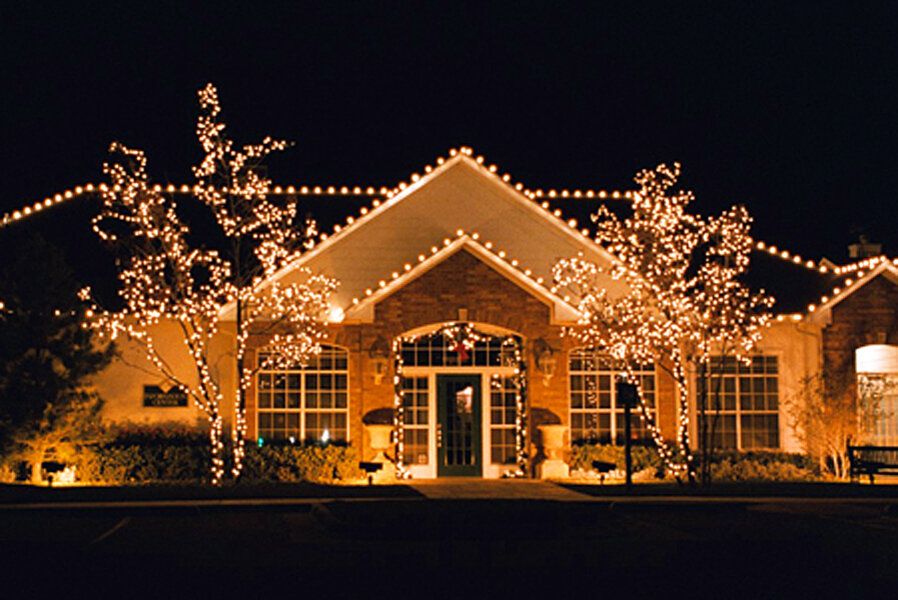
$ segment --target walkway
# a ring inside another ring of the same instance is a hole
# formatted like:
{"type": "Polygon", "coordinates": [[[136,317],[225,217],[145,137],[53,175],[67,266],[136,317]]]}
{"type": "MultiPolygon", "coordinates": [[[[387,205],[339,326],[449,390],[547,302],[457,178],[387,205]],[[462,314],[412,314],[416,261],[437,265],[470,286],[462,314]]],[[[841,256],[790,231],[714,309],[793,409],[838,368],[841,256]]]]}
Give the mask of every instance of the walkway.
{"type": "Polygon", "coordinates": [[[573,491],[546,481],[515,479],[488,480],[477,478],[454,478],[450,479],[420,480],[407,481],[407,485],[430,499],[521,499],[567,501],[575,501],[579,502],[593,500],[590,496],[573,491]]]}

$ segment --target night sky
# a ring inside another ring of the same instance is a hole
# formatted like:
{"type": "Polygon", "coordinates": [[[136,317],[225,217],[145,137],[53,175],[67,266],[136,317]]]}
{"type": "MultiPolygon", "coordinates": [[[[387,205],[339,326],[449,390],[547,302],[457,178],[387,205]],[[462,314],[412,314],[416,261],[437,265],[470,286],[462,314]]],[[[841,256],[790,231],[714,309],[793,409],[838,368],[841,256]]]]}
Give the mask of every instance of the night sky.
{"type": "MultiPolygon", "coordinates": [[[[845,246],[861,232],[883,243],[888,254],[898,253],[893,177],[898,151],[898,5],[782,3],[671,3],[665,7],[611,8],[594,3],[522,8],[519,3],[488,4],[457,2],[384,9],[381,3],[219,3],[208,11],[184,2],[111,3],[81,2],[55,6],[7,2],[0,5],[0,120],[1,210],[5,212],[82,183],[99,181],[108,143],[114,139],[148,151],[150,170],[158,182],[191,183],[190,168],[201,156],[194,135],[197,90],[209,80],[218,86],[231,136],[250,143],[267,134],[295,141],[295,146],[269,163],[269,174],[277,184],[393,185],[458,145],[469,145],[531,188],[629,189],[635,172],[663,161],[680,161],[684,168],[683,185],[697,193],[696,212],[709,213],[743,202],[755,217],[756,236],[813,258],[847,259],[845,246]]],[[[354,207],[320,199],[307,207],[319,215],[354,212],[354,207]]]]}

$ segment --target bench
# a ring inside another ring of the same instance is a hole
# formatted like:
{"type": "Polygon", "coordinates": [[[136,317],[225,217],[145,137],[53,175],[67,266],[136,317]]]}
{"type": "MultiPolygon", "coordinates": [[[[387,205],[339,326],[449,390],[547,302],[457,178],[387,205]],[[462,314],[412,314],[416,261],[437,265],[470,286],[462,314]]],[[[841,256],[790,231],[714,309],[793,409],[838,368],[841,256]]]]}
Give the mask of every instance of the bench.
{"type": "Polygon", "coordinates": [[[865,475],[869,476],[870,484],[874,484],[874,474],[898,474],[898,446],[874,446],[870,445],[858,446],[853,446],[849,444],[847,448],[850,470],[850,482],[858,481],[861,476],[865,475]]]}

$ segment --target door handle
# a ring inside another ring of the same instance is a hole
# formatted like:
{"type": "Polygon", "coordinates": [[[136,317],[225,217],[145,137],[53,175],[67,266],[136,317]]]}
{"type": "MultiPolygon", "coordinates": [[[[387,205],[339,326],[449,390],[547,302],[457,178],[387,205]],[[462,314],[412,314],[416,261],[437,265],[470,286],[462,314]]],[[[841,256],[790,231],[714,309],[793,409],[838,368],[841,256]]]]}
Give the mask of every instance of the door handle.
{"type": "Polygon", "coordinates": [[[439,422],[437,425],[436,434],[436,444],[438,448],[442,447],[442,426],[439,422]]]}

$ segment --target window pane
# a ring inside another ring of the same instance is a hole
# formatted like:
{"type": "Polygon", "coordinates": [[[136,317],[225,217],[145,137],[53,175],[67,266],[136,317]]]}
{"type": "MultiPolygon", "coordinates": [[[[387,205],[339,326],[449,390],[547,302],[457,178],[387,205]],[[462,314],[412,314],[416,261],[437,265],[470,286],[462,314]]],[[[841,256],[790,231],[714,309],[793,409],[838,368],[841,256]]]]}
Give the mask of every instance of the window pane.
{"type": "MultiPolygon", "coordinates": [[[[322,345],[321,353],[311,359],[305,367],[299,366],[283,369],[266,368],[257,375],[258,399],[258,428],[260,435],[282,440],[307,438],[321,440],[325,430],[329,440],[344,440],[348,438],[348,353],[343,349],[322,345]]],[[[258,355],[260,365],[264,365],[267,355],[263,352],[258,355]]]]}
{"type": "Polygon", "coordinates": [[[737,364],[732,357],[712,357],[711,367],[733,364],[735,369],[724,369],[724,373],[712,373],[712,382],[722,380],[720,403],[713,392],[709,395],[709,411],[714,413],[707,416],[709,427],[713,427],[712,442],[717,447],[748,450],[758,448],[779,448],[778,384],[777,377],[778,365],[776,356],[753,356],[750,365],[737,364]]]}
{"type": "MultiPolygon", "coordinates": [[[[617,409],[615,382],[624,377],[627,371],[610,358],[591,349],[575,349],[569,353],[569,401],[571,425],[571,438],[573,442],[589,440],[610,442],[613,438],[623,443],[623,418],[611,418],[617,409]]],[[[630,366],[636,374],[642,397],[650,411],[650,416],[654,419],[656,386],[655,369],[653,365],[634,365],[630,366]]],[[[647,429],[639,416],[638,411],[634,411],[632,423],[634,436],[641,440],[647,439],[647,429]]]]}

